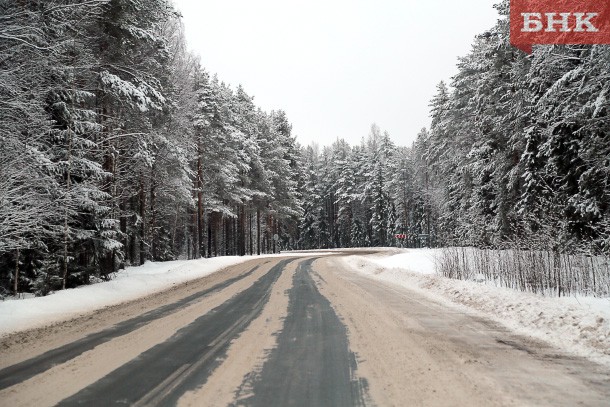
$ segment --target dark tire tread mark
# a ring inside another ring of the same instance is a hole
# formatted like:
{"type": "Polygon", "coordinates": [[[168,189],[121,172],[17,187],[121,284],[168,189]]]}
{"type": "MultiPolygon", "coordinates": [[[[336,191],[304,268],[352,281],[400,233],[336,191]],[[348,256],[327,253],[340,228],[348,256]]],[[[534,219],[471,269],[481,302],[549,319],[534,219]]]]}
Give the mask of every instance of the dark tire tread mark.
{"type": "Polygon", "coordinates": [[[227,288],[232,284],[254,273],[261,266],[256,266],[247,272],[222,282],[211,287],[193,294],[178,301],[147,312],[139,316],[121,322],[111,327],[87,336],[79,340],[51,350],[41,355],[0,370],[0,390],[4,389],[27,380],[51,368],[74,358],[98,346],[115,338],[129,333],[155,320],[162,318],[201,300],[205,297],[227,288]]]}
{"type": "Polygon", "coordinates": [[[289,307],[282,331],[278,334],[277,347],[273,349],[260,372],[253,372],[247,376],[237,392],[235,406],[315,406],[320,407],[329,406],[362,406],[366,404],[368,389],[366,380],[357,378],[355,374],[357,363],[355,355],[349,350],[347,331],[329,302],[318,290],[311,276],[313,262],[317,259],[313,258],[300,262],[294,277],[293,286],[289,292],[289,307]],[[252,394],[245,398],[245,394],[252,394]]]}
{"type": "Polygon", "coordinates": [[[180,330],[164,343],[158,344],[96,382],[58,404],[62,406],[89,405],[144,405],[149,406],[164,405],[175,405],[180,397],[186,392],[195,389],[204,383],[212,372],[221,364],[231,343],[262,311],[270,296],[273,287],[286,265],[296,259],[287,259],[279,262],[251,286],[180,330]]]}

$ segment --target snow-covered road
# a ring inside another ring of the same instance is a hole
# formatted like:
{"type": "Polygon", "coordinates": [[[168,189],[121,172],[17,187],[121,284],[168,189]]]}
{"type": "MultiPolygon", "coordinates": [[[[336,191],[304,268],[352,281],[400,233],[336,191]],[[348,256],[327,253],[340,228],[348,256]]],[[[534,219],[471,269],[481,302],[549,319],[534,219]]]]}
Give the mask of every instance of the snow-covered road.
{"type": "Polygon", "coordinates": [[[50,317],[54,324],[19,333],[16,322],[0,342],[0,398],[9,405],[66,405],[127,402],[137,405],[161,404],[194,405],[296,405],[300,406],[405,405],[605,405],[610,398],[610,368],[605,363],[605,349],[596,346],[604,341],[604,320],[589,331],[578,313],[594,312],[595,318],[605,318],[603,302],[581,300],[582,310],[568,301],[535,297],[477,283],[448,281],[434,274],[435,250],[385,250],[373,254],[359,251],[287,255],[268,258],[224,259],[225,265],[206,260],[152,265],[129,270],[113,282],[49,296],[45,310],[38,299],[0,302],[0,322],[12,319],[2,307],[9,304],[13,319],[25,314],[30,328],[50,317]],[[572,320],[560,333],[566,341],[555,343],[543,316],[556,312],[572,320]],[[598,334],[597,343],[581,333],[598,334]],[[32,311],[26,312],[28,302],[35,305],[32,311]],[[82,292],[89,290],[89,304],[82,292]],[[112,286],[122,279],[121,289],[112,286]],[[82,300],[83,309],[74,308],[82,300]],[[538,314],[535,323],[528,319],[538,314]]]}
{"type": "Polygon", "coordinates": [[[343,258],[347,265],[367,277],[412,290],[460,311],[474,313],[482,317],[490,319],[519,334],[547,342],[560,349],[575,355],[582,356],[610,367],[610,298],[597,298],[580,296],[562,297],[547,297],[500,287],[489,281],[463,281],[445,278],[435,273],[435,262],[441,254],[442,249],[390,249],[382,253],[365,256],[351,256],[343,258]]]}

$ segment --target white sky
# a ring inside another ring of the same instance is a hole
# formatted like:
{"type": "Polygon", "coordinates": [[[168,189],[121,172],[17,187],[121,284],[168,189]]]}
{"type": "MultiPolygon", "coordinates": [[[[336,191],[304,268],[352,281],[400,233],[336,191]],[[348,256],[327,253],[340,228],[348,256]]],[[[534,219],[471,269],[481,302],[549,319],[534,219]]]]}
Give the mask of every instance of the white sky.
{"type": "Polygon", "coordinates": [[[285,110],[299,142],[306,145],[313,141],[326,146],[340,137],[355,145],[368,133],[373,122],[388,132],[398,145],[410,145],[421,128],[429,125],[428,104],[439,80],[449,80],[456,71],[457,57],[468,53],[474,36],[493,26],[497,18],[493,0],[228,0],[172,0],[183,15],[189,49],[201,57],[202,64],[206,69],[234,87],[241,83],[247,93],[255,97],[255,103],[266,111],[281,109],[285,110]]]}

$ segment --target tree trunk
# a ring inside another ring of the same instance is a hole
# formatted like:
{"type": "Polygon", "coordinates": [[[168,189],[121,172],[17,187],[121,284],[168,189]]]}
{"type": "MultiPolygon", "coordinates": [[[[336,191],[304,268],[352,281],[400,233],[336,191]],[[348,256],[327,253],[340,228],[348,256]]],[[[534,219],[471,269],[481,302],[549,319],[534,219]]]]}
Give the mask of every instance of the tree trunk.
{"type": "Polygon", "coordinates": [[[127,203],[128,202],[124,201],[119,204],[120,215],[119,226],[121,233],[123,237],[122,241],[124,246],[125,254],[126,252],[125,259],[131,263],[131,259],[127,259],[127,255],[129,252],[129,237],[127,233],[127,218],[125,215],[127,212],[127,203]]]}
{"type": "Polygon", "coordinates": [[[261,255],[261,216],[260,209],[257,209],[257,216],[256,214],[257,222],[257,255],[261,255]]]}
{"type": "Polygon", "coordinates": [[[278,236],[278,223],[276,220],[273,225],[273,232],[272,241],[273,249],[272,247],[273,253],[274,254],[275,254],[277,249],[277,241],[275,237],[277,234],[278,236]]]}
{"type": "Polygon", "coordinates": [[[198,143],[198,150],[197,173],[197,220],[198,242],[198,257],[202,257],[205,251],[204,234],[205,227],[204,222],[204,213],[203,190],[203,172],[202,151],[201,138],[198,143]]]}
{"type": "MultiPolygon", "coordinates": [[[[108,194],[109,198],[107,205],[111,208],[111,212],[107,217],[115,219],[116,211],[117,190],[116,186],[117,174],[117,165],[116,161],[119,157],[115,157],[114,151],[122,151],[119,146],[115,145],[111,137],[112,134],[108,126],[105,124],[106,118],[113,116],[116,113],[102,101],[101,113],[98,117],[100,118],[100,123],[103,132],[101,136],[102,140],[103,160],[102,169],[111,175],[107,181],[102,185],[102,191],[108,194]]],[[[114,271],[114,251],[107,253],[100,253],[99,268],[100,274],[105,276],[114,271]]]]}
{"type": "Polygon", "coordinates": [[[238,232],[238,255],[242,256],[246,255],[247,251],[247,237],[246,228],[247,222],[245,210],[245,206],[242,210],[241,216],[237,219],[237,223],[236,227],[238,232]]]}
{"type": "Polygon", "coordinates": [[[139,247],[140,245],[140,265],[144,264],[146,260],[145,244],[146,232],[146,195],[144,186],[144,182],[141,178],[140,182],[139,201],[140,199],[139,206],[141,222],[139,247]]]}
{"type": "Polygon", "coordinates": [[[271,236],[273,225],[273,219],[272,215],[268,215],[265,229],[266,247],[266,253],[270,253],[272,248],[271,244],[272,234],[271,236]]]}
{"type": "Polygon", "coordinates": [[[427,162],[426,163],[425,181],[426,195],[426,230],[427,236],[428,246],[430,246],[430,240],[431,226],[430,222],[431,210],[430,196],[429,189],[429,178],[427,162]]]}
{"type": "Polygon", "coordinates": [[[212,257],[212,225],[213,215],[211,214],[208,220],[208,235],[207,242],[208,246],[207,249],[207,253],[208,257],[212,257]]]}
{"type": "MultiPolygon", "coordinates": [[[[63,257],[63,268],[62,285],[62,289],[66,290],[66,285],[68,274],[68,246],[69,238],[68,219],[69,215],[68,210],[69,204],[72,202],[65,202],[64,225],[63,257]]],[[[72,140],[71,133],[69,125],[67,130],[68,138],[68,142],[67,157],[68,165],[66,177],[66,196],[68,200],[71,200],[70,196],[71,194],[71,169],[72,161],[71,157],[72,149],[72,140]]]]}
{"type": "MultiPolygon", "coordinates": [[[[178,229],[178,219],[180,211],[180,209],[178,205],[176,205],[174,218],[172,222],[171,231],[171,244],[170,242],[171,247],[172,255],[174,259],[177,257],[176,255],[178,251],[176,247],[176,237],[178,229]]],[[[182,254],[182,248],[180,248],[180,253],[178,254],[182,254]]]]}
{"type": "Polygon", "coordinates": [[[158,260],[157,246],[156,225],[156,184],[154,176],[154,165],[152,170],[151,168],[151,175],[150,198],[150,207],[151,215],[150,228],[151,250],[151,255],[153,262],[158,260]]]}
{"type": "Polygon", "coordinates": [[[16,296],[18,295],[19,283],[19,267],[20,249],[17,249],[16,256],[15,268],[14,281],[13,287],[14,295],[16,296]]]}
{"type": "Polygon", "coordinates": [[[253,225],[252,216],[252,212],[249,212],[248,216],[249,220],[249,229],[248,233],[249,237],[249,243],[248,241],[249,247],[249,254],[252,255],[253,255],[253,233],[252,229],[253,225]]]}
{"type": "Polygon", "coordinates": [[[215,256],[219,256],[218,232],[220,225],[221,222],[217,219],[217,214],[214,214],[214,223],[212,227],[212,239],[213,251],[215,256]]]}
{"type": "MultiPolygon", "coordinates": [[[[130,264],[133,265],[139,263],[139,258],[138,237],[137,233],[132,232],[128,234],[129,244],[129,248],[130,264]]],[[[133,214],[136,212],[138,203],[138,197],[134,196],[130,198],[130,208],[133,214]]]]}
{"type": "Polygon", "coordinates": [[[191,249],[191,255],[192,255],[191,259],[197,258],[198,248],[199,247],[198,240],[198,232],[197,230],[198,226],[197,209],[190,209],[189,214],[191,218],[191,221],[189,225],[189,230],[191,249]]]}
{"type": "Polygon", "coordinates": [[[231,225],[232,221],[230,219],[226,219],[223,215],[224,243],[224,255],[226,256],[231,255],[230,247],[231,245],[231,225]]]}

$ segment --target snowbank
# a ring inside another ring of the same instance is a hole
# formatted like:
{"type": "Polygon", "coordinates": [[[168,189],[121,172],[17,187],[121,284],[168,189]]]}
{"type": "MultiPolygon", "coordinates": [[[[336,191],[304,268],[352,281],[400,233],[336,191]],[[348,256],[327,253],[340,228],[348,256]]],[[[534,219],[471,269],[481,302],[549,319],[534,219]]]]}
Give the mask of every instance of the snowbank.
{"type": "Polygon", "coordinates": [[[203,259],[192,261],[175,261],[163,263],[148,262],[142,266],[136,267],[130,267],[117,273],[115,278],[110,281],[56,292],[51,295],[43,297],[28,298],[21,300],[9,300],[0,302],[0,335],[31,328],[71,318],[83,313],[107,306],[116,304],[157,292],[169,286],[208,275],[225,267],[245,261],[245,258],[235,257],[223,257],[211,259],[203,259]]]}
{"type": "Polygon", "coordinates": [[[396,269],[407,270],[421,274],[435,274],[435,260],[442,250],[438,249],[423,249],[409,250],[391,249],[384,255],[375,255],[365,256],[368,261],[377,265],[384,269],[396,269]]]}
{"type": "Polygon", "coordinates": [[[346,263],[357,271],[370,277],[413,289],[432,297],[436,300],[455,307],[476,310],[479,314],[495,321],[518,333],[541,339],[565,351],[590,358],[610,366],[610,298],[572,297],[544,297],[533,294],[520,292],[479,282],[454,280],[439,276],[434,273],[435,258],[440,254],[440,250],[420,249],[406,249],[388,253],[388,257],[376,256],[352,256],[343,258],[346,263]]]}

